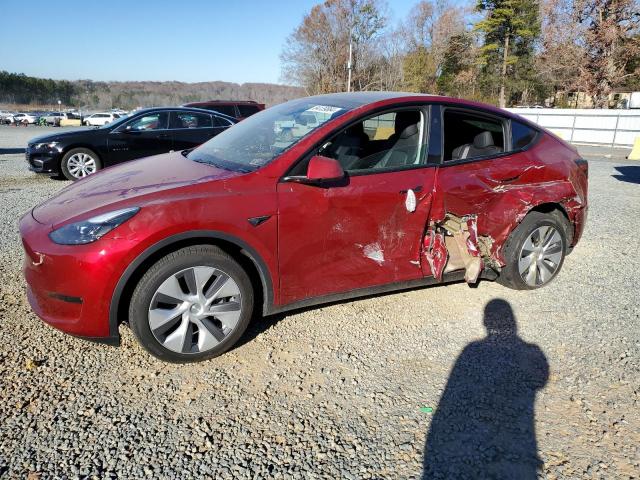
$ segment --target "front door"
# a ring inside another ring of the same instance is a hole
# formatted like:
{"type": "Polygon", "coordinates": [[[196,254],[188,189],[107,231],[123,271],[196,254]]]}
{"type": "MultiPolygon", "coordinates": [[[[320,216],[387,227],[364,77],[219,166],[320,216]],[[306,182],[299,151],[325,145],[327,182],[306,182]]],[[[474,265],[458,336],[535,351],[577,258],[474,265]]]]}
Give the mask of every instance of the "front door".
{"type": "Polygon", "coordinates": [[[168,128],[168,112],[153,112],[138,116],[109,133],[108,141],[109,158],[112,164],[139,158],[168,152],[173,149],[173,141],[171,132],[168,128]]]}
{"type": "Polygon", "coordinates": [[[422,274],[420,262],[421,242],[429,214],[434,184],[434,167],[425,166],[425,138],[426,111],[414,108],[389,112],[362,121],[344,130],[313,152],[339,160],[347,175],[343,182],[318,186],[289,182],[278,183],[279,221],[279,256],[281,301],[285,304],[309,298],[420,278],[422,274]]]}

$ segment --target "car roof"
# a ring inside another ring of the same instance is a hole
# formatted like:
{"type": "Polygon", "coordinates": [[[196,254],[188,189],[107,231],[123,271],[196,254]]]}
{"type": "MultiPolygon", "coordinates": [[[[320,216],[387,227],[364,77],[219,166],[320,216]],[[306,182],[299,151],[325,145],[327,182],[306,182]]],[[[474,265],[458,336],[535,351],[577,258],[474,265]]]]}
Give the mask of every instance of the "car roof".
{"type": "Polygon", "coordinates": [[[213,112],[210,110],[202,109],[194,107],[151,107],[135,111],[130,113],[130,115],[137,115],[141,113],[146,113],[162,111],[181,111],[199,113],[210,114],[215,113],[217,116],[237,122],[237,118],[223,114],[219,112],[213,112]]]}

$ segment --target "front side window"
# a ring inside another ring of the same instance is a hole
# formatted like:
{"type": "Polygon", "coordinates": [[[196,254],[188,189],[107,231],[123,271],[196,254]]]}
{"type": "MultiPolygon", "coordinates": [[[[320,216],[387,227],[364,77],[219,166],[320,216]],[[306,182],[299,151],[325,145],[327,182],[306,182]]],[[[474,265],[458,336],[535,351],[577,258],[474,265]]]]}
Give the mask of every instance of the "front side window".
{"type": "Polygon", "coordinates": [[[444,140],[444,161],[462,160],[485,157],[499,154],[505,151],[504,136],[504,126],[502,121],[492,117],[455,109],[446,109],[443,116],[444,140]]]}
{"type": "Polygon", "coordinates": [[[171,112],[171,117],[170,128],[175,129],[209,128],[212,127],[212,123],[211,116],[206,114],[186,112],[171,112]]]}
{"type": "Polygon", "coordinates": [[[387,170],[400,169],[420,165],[422,161],[422,148],[425,122],[421,111],[417,109],[412,109],[386,113],[370,118],[349,127],[338,134],[320,148],[317,154],[336,159],[341,165],[345,171],[353,173],[362,173],[380,170],[387,170]]]}
{"type": "Polygon", "coordinates": [[[322,104],[309,99],[298,99],[264,110],[233,126],[187,154],[188,158],[195,161],[233,170],[247,172],[254,171],[270,162],[284,151],[290,148],[312,132],[330,120],[345,113],[356,106],[345,100],[336,100],[322,104]]]}
{"type": "Polygon", "coordinates": [[[164,112],[157,112],[159,113],[146,114],[139,117],[133,120],[127,124],[127,129],[138,131],[147,131],[152,130],[167,129],[167,114],[164,112]]]}

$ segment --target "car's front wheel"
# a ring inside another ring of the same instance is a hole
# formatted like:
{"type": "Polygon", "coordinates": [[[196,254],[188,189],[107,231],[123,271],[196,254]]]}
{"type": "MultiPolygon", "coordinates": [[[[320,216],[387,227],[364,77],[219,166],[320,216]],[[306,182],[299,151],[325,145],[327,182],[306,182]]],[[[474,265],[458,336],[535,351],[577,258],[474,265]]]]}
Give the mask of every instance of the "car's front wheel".
{"type": "Polygon", "coordinates": [[[75,148],[67,152],[63,157],[61,163],[61,170],[64,176],[70,180],[77,180],[97,172],[97,171],[103,167],[97,154],[91,150],[84,148],[75,148]]]}
{"type": "Polygon", "coordinates": [[[504,255],[506,263],[500,274],[498,281],[508,287],[521,290],[539,288],[548,284],[559,272],[562,266],[566,255],[568,245],[567,236],[569,227],[567,219],[558,211],[550,213],[530,212],[514,230],[507,241],[504,250],[504,255]]]}
{"type": "Polygon", "coordinates": [[[217,247],[208,245],[200,245],[181,249],[167,255],[151,267],[140,280],[132,295],[129,311],[129,321],[131,329],[144,348],[159,359],[179,363],[193,362],[213,358],[225,352],[238,341],[249,324],[253,311],[254,296],[251,282],[245,271],[233,258],[217,247]]]}

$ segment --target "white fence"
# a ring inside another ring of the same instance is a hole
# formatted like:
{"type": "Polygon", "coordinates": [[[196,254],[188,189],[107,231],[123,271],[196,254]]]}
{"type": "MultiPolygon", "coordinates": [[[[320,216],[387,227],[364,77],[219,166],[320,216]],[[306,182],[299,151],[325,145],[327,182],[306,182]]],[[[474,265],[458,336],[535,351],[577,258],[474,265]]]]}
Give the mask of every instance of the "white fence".
{"type": "Polygon", "coordinates": [[[640,137],[640,110],[575,109],[521,108],[510,108],[509,111],[516,113],[546,128],[570,143],[585,144],[606,145],[612,147],[631,147],[636,137],[640,137]]]}

